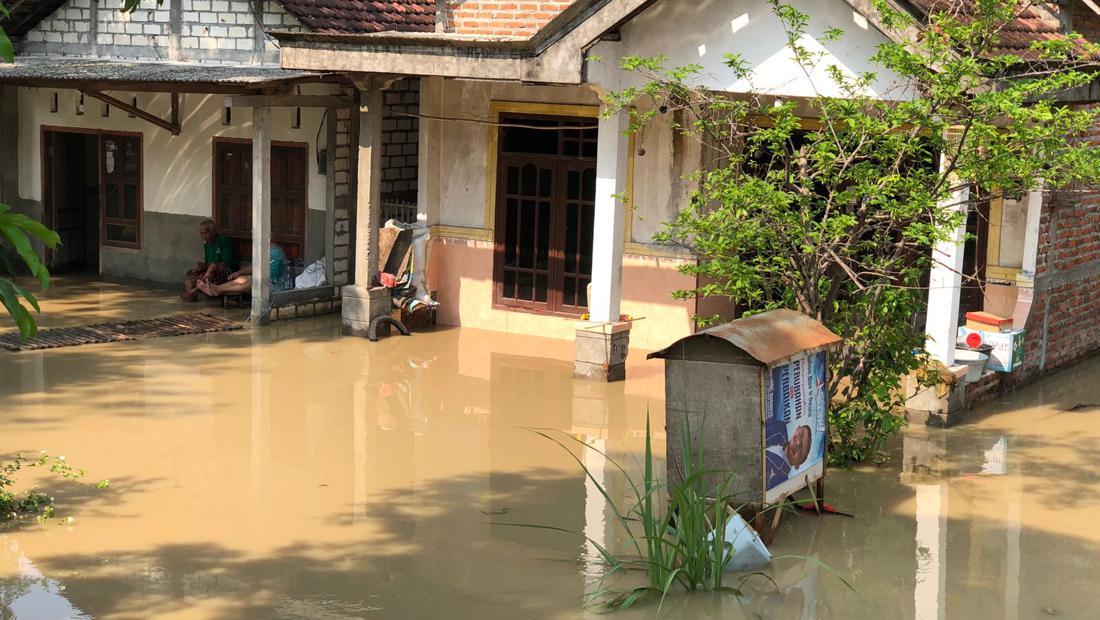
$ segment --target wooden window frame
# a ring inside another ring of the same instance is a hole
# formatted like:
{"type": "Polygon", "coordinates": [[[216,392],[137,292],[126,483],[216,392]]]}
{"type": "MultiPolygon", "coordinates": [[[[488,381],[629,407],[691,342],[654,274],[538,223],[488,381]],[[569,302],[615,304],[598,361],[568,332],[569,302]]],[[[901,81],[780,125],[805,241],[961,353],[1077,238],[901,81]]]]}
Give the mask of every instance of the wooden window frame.
{"type": "Polygon", "coordinates": [[[54,211],[56,207],[52,200],[52,193],[47,183],[50,172],[48,171],[49,157],[46,146],[46,132],[92,135],[97,136],[96,159],[97,177],[99,188],[99,246],[141,251],[143,247],[144,225],[144,136],[142,132],[121,131],[50,125],[42,124],[40,128],[40,179],[43,201],[50,194],[49,209],[44,209],[44,222],[47,227],[53,227],[54,211]],[[137,241],[132,243],[108,240],[106,234],[107,218],[105,204],[105,175],[103,170],[102,143],[104,136],[114,136],[126,138],[137,138],[139,147],[138,166],[138,199],[136,223],[137,231],[137,241]]]}
{"type": "MultiPolygon", "coordinates": [[[[303,177],[303,189],[304,201],[301,225],[300,255],[305,256],[305,247],[308,242],[309,198],[309,181],[310,171],[309,146],[308,142],[292,141],[279,141],[271,140],[270,147],[296,148],[305,151],[305,173],[303,177]]],[[[212,137],[211,148],[212,161],[211,166],[211,216],[220,232],[221,228],[216,224],[219,220],[217,193],[218,151],[218,145],[223,143],[227,144],[248,145],[251,149],[252,139],[221,136],[212,137]]],[[[243,231],[227,231],[227,236],[233,239],[239,239],[251,243],[252,237],[250,230],[246,238],[243,231]]],[[[299,243],[299,241],[285,236],[272,233],[270,241],[278,243],[299,243]]],[[[239,257],[239,260],[248,260],[249,257],[239,257]]]]}
{"type": "MultiPolygon", "coordinates": [[[[544,162],[555,167],[554,187],[551,196],[551,210],[556,204],[563,208],[551,212],[547,273],[547,300],[543,302],[505,298],[503,294],[505,211],[494,204],[490,212],[493,228],[488,231],[493,244],[492,309],[514,311],[576,319],[588,311],[587,307],[563,305],[565,241],[563,237],[566,216],[562,194],[563,181],[560,174],[572,166],[585,163],[595,169],[597,158],[593,157],[516,153],[514,157],[531,163],[544,162]]],[[[588,113],[588,106],[530,106],[535,109],[552,113],[532,113],[525,104],[513,104],[508,106],[495,106],[493,116],[496,121],[500,121],[501,114],[535,120],[550,120],[579,124],[594,117],[562,114],[579,108],[588,113]]],[[[504,195],[505,175],[500,172],[504,160],[503,145],[498,126],[492,129],[493,169],[490,194],[494,202],[504,195]]]]}
{"type": "Polygon", "coordinates": [[[1000,254],[1001,234],[1004,206],[1004,196],[998,193],[988,199],[988,219],[986,241],[985,281],[1000,284],[1014,284],[1018,281],[1021,272],[1020,268],[1000,266],[1000,254]]]}

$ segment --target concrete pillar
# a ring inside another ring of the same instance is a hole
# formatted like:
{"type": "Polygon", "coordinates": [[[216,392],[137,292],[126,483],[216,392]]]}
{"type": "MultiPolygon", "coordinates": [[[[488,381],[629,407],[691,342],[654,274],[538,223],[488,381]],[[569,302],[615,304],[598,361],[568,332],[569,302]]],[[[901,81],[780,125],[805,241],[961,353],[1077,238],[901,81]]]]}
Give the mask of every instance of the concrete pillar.
{"type": "Polygon", "coordinates": [[[327,280],[330,285],[335,282],[335,267],[336,205],[336,172],[335,168],[337,135],[337,110],[336,106],[329,106],[326,111],[325,119],[327,160],[326,165],[326,195],[325,206],[324,255],[324,267],[327,280]]]}
{"type": "Polygon", "coordinates": [[[625,364],[629,338],[630,323],[620,321],[622,258],[624,247],[625,206],[621,197],[626,187],[629,140],[625,132],[629,126],[629,117],[624,111],[598,121],[596,180],[593,231],[592,276],[588,299],[590,322],[578,326],[575,337],[574,377],[607,381],[625,380],[625,364]]]}
{"type": "Polygon", "coordinates": [[[595,205],[594,211],[591,291],[589,299],[590,317],[593,322],[618,322],[620,317],[622,256],[624,245],[625,207],[620,196],[626,189],[629,138],[624,133],[629,126],[629,118],[624,111],[609,117],[600,119],[598,132],[595,205]]]}
{"type": "MultiPolygon", "coordinates": [[[[417,221],[431,227],[440,224],[440,200],[439,177],[441,154],[441,136],[443,121],[426,118],[422,118],[419,125],[418,166],[418,185],[417,192],[418,212],[417,221]]],[[[420,112],[427,116],[443,117],[443,79],[439,77],[421,77],[420,82],[420,112]]]]}
{"type": "MultiPolygon", "coordinates": [[[[965,232],[965,216],[948,239],[937,243],[932,250],[933,262],[930,275],[926,327],[926,349],[931,356],[948,366],[954,365],[963,267],[965,232]]],[[[943,207],[964,212],[968,209],[969,186],[963,185],[951,193],[943,207]]]]}
{"type": "Polygon", "coordinates": [[[265,324],[269,318],[271,286],[269,265],[271,228],[271,108],[266,106],[253,107],[252,176],[252,280],[251,321],[256,324],[265,324]]]}
{"type": "Polygon", "coordinates": [[[357,182],[356,195],[354,282],[342,288],[342,323],[344,333],[365,337],[370,323],[376,317],[390,314],[390,295],[387,289],[377,286],[378,268],[379,223],[381,206],[381,167],[382,145],[383,90],[380,81],[372,80],[368,84],[360,85],[357,182]]]}

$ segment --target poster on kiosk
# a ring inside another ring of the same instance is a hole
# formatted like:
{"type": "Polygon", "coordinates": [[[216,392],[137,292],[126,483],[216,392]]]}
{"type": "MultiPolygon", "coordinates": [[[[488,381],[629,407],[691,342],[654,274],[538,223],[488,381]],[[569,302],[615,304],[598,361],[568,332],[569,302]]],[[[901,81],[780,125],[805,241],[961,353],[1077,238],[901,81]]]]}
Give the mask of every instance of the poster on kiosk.
{"type": "Polygon", "coordinates": [[[776,502],[823,476],[827,425],[826,352],[818,352],[793,359],[788,363],[773,368],[765,373],[764,442],[765,454],[764,462],[765,502],[769,504],[776,502]]]}

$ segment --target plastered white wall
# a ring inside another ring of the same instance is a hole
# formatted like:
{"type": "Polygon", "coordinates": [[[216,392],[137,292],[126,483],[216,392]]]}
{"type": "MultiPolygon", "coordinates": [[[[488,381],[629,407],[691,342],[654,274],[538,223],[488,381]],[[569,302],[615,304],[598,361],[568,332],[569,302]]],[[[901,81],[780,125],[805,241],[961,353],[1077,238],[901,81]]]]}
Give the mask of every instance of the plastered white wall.
{"type": "MultiPolygon", "coordinates": [[[[493,223],[484,221],[487,203],[489,148],[494,128],[489,124],[448,120],[431,126],[439,128],[430,139],[439,140],[439,224],[475,228],[491,228],[493,223]]],[[[442,114],[449,118],[489,120],[491,101],[519,101],[523,102],[594,105],[600,103],[596,93],[587,87],[526,86],[521,84],[463,80],[446,80],[442,88],[442,114]]],[[[426,168],[420,174],[436,174],[426,168]]]]}
{"type": "Polygon", "coordinates": [[[731,92],[755,92],[775,95],[808,97],[842,95],[825,72],[830,63],[838,66],[848,75],[869,71],[875,72],[879,79],[870,94],[887,97],[901,97],[894,87],[898,78],[870,61],[878,46],[889,39],[855,12],[848,4],[839,0],[790,0],[791,4],[811,17],[801,44],[812,51],[824,51],[826,56],[809,75],[794,60],[781,24],[766,0],[661,0],[648,8],[621,29],[621,42],[600,42],[590,51],[602,61],[588,63],[589,80],[612,90],[641,81],[635,74],[618,70],[621,57],[632,55],[647,57],[666,56],[668,68],[696,64],[703,66],[696,82],[709,88],[731,92]],[[751,83],[738,79],[724,63],[724,54],[741,54],[754,71],[751,83]],[[841,28],[846,34],[840,41],[824,42],[822,35],[831,28],[841,28]]]}
{"type": "MultiPolygon", "coordinates": [[[[232,126],[222,125],[224,95],[184,94],[180,96],[182,134],[176,136],[139,118],[129,118],[126,112],[112,108],[109,117],[101,117],[101,101],[85,96],[85,113],[77,116],[76,107],[79,93],[71,90],[21,88],[19,94],[20,115],[19,162],[19,193],[22,198],[38,201],[42,200],[41,128],[45,126],[137,132],[142,133],[143,171],[144,178],[143,201],[145,211],[200,216],[212,216],[213,137],[251,138],[251,108],[232,108],[232,126]],[[57,91],[59,98],[58,113],[50,113],[50,98],[57,91]]],[[[309,208],[324,211],[326,195],[326,177],[318,174],[316,159],[318,130],[324,111],[318,108],[303,108],[300,129],[291,129],[293,108],[273,108],[273,140],[308,143],[308,186],[309,208]]],[[[111,92],[112,96],[127,102],[137,95],[140,108],[163,118],[169,118],[171,100],[167,94],[111,92]]],[[[319,141],[324,146],[326,132],[322,128],[319,141]]]]}
{"type": "MultiPolygon", "coordinates": [[[[551,87],[463,80],[445,80],[440,88],[427,89],[424,96],[443,98],[437,107],[424,103],[424,110],[434,110],[449,120],[422,123],[421,128],[429,142],[421,154],[422,177],[433,182],[423,184],[422,191],[427,191],[426,202],[438,206],[438,221],[433,219],[429,224],[473,228],[493,228],[493,222],[486,222],[489,152],[494,128],[488,124],[465,122],[450,119],[489,119],[492,101],[531,102],[535,103],[599,105],[599,98],[595,91],[586,87],[551,87]]],[[[629,214],[632,219],[630,242],[651,243],[652,238],[686,201],[692,186],[684,177],[698,166],[701,149],[692,138],[674,135],[666,123],[655,122],[635,136],[633,200],[629,214]]]]}

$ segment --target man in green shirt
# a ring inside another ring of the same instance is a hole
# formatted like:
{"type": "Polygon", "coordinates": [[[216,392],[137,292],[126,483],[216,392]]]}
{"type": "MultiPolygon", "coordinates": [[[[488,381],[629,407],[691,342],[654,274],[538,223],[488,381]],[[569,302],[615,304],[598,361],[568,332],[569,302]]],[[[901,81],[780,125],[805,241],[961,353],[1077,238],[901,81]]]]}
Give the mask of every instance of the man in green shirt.
{"type": "Polygon", "coordinates": [[[185,291],[181,296],[182,301],[195,301],[199,292],[198,283],[202,282],[215,284],[225,283],[236,269],[236,260],[230,239],[217,233],[213,220],[206,219],[199,223],[199,234],[203,241],[204,251],[204,260],[187,272],[187,276],[184,283],[185,291]]]}

